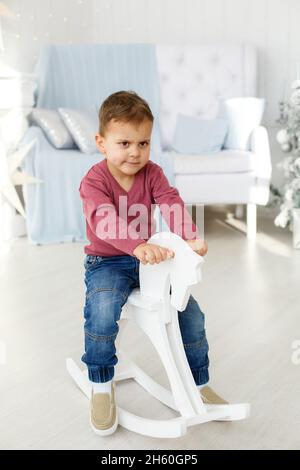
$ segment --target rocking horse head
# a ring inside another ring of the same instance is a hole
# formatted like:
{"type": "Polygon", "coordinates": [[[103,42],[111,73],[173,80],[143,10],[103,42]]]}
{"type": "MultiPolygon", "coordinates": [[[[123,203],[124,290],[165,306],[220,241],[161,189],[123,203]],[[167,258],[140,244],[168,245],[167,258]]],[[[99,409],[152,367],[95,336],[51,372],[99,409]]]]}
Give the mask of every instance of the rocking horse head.
{"type": "Polygon", "coordinates": [[[201,282],[201,271],[200,266],[204,261],[202,257],[195,253],[187,243],[182,238],[175,234],[170,232],[158,232],[151,237],[147,242],[170,248],[175,252],[174,258],[152,265],[140,265],[140,287],[141,295],[153,298],[158,300],[169,301],[170,285],[172,289],[170,301],[171,305],[179,311],[183,311],[186,307],[190,294],[190,287],[195,284],[201,282]]]}

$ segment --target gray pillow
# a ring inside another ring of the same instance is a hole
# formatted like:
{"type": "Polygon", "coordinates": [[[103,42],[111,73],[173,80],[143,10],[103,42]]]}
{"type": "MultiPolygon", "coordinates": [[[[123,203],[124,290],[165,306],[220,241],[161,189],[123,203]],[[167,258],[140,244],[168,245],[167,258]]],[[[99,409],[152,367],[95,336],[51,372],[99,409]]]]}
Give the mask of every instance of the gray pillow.
{"type": "Polygon", "coordinates": [[[98,118],[97,113],[95,109],[87,110],[77,110],[66,108],[57,108],[65,124],[72,136],[77,145],[81,151],[86,154],[97,153],[97,148],[95,140],[95,135],[98,130],[98,118]]]}
{"type": "Polygon", "coordinates": [[[50,143],[55,147],[60,149],[64,149],[75,148],[76,146],[72,136],[65,125],[58,111],[54,110],[47,109],[41,108],[36,108],[32,110],[29,116],[30,123],[34,124],[40,127],[44,132],[50,143]]]}

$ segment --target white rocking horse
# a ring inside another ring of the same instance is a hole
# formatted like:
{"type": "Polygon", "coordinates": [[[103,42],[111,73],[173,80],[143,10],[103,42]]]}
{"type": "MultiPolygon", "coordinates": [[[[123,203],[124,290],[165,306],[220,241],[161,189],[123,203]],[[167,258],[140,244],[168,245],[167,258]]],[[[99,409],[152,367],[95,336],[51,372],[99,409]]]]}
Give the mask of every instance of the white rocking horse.
{"type": "MultiPolygon", "coordinates": [[[[118,419],[120,425],[130,430],[144,435],[161,438],[174,438],[186,434],[188,427],[211,421],[223,421],[240,420],[249,416],[250,404],[226,404],[208,405],[203,403],[190,369],[183,345],[178,320],[178,311],[183,311],[186,307],[190,294],[190,287],[201,281],[201,265],[204,261],[202,257],[195,253],[185,241],[177,235],[170,232],[160,232],[150,237],[149,242],[171,248],[175,253],[175,257],[158,264],[150,265],[140,265],[140,287],[133,290],[122,310],[120,320],[120,328],[116,342],[117,355],[119,360],[115,372],[114,381],[119,381],[132,378],[153,396],[169,407],[178,412],[181,416],[166,420],[147,419],[118,407],[118,419]],[[131,360],[127,360],[120,347],[121,339],[128,321],[135,321],[152,342],[165,368],[170,383],[171,391],[158,384],[131,360]],[[173,289],[170,295],[170,285],[173,289]]],[[[82,371],[70,357],[66,360],[68,372],[85,395],[89,398],[91,393],[91,387],[87,374],[87,370],[82,371]]]]}

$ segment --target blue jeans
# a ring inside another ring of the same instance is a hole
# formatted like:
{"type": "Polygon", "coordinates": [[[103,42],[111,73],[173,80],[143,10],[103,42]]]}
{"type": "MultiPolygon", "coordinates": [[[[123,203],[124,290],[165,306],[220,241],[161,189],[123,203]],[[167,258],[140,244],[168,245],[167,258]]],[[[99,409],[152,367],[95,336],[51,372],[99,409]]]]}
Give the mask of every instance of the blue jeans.
{"type": "MultiPolygon", "coordinates": [[[[87,365],[89,380],[95,382],[105,382],[111,380],[114,375],[114,367],[118,361],[116,354],[115,341],[119,328],[117,321],[120,319],[121,310],[133,289],[139,286],[139,260],[129,255],[104,257],[100,256],[87,255],[84,260],[86,292],[84,311],[85,322],[84,326],[85,340],[85,352],[82,357],[82,361],[87,365]]],[[[209,364],[208,353],[208,346],[204,326],[204,315],[195,299],[190,296],[186,309],[178,314],[179,325],[186,355],[192,374],[197,385],[205,384],[209,379],[208,368],[209,364]]]]}

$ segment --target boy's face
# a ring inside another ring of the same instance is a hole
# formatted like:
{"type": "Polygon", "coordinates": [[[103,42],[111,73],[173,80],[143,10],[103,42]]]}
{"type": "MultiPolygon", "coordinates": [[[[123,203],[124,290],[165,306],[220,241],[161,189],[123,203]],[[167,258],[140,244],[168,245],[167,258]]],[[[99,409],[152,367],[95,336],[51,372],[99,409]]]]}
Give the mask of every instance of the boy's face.
{"type": "Polygon", "coordinates": [[[109,123],[105,138],[98,133],[95,137],[97,146],[100,152],[105,155],[109,169],[117,176],[132,176],[145,166],[149,159],[150,155],[150,143],[152,128],[152,122],[145,119],[141,124],[126,123],[112,119],[109,123]]]}

